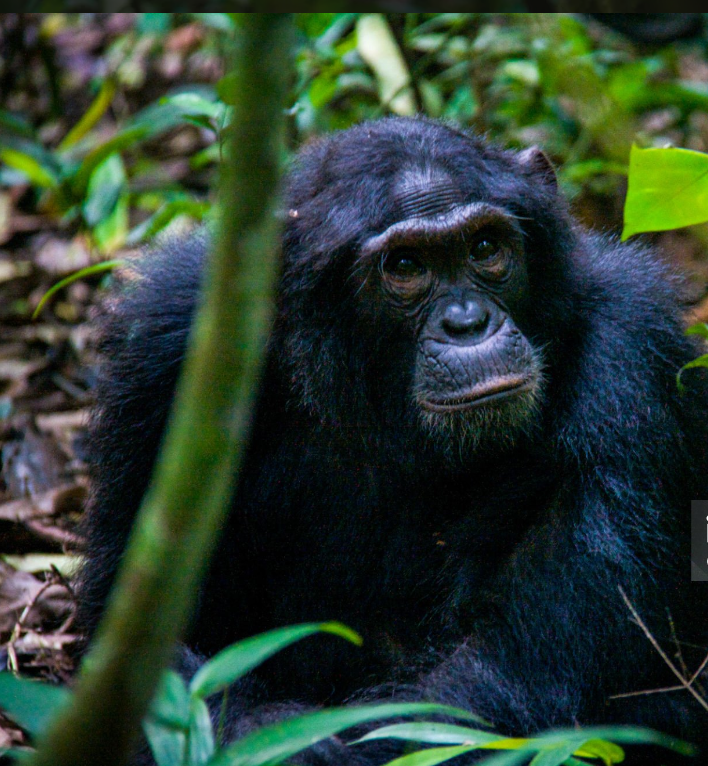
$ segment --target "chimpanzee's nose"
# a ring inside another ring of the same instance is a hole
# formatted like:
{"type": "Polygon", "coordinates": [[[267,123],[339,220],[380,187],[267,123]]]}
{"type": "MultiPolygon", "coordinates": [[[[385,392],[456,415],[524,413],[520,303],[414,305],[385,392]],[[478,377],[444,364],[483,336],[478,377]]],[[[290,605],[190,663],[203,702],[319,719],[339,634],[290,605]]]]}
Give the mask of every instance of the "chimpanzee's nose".
{"type": "Polygon", "coordinates": [[[485,306],[476,301],[467,300],[463,302],[452,302],[445,308],[442,318],[442,326],[447,334],[454,337],[479,334],[485,330],[489,322],[489,313],[485,306]]]}

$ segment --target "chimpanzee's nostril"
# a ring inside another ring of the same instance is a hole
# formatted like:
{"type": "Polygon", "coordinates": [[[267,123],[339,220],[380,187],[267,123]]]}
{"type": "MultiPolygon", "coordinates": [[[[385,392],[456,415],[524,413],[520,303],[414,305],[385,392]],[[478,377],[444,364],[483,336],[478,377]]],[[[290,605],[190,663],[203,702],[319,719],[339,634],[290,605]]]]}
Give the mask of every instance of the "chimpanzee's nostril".
{"type": "Polygon", "coordinates": [[[489,313],[485,307],[478,302],[470,301],[465,301],[464,305],[457,303],[451,303],[445,309],[442,319],[442,324],[445,331],[451,335],[475,334],[483,331],[487,326],[489,319],[489,313]]]}

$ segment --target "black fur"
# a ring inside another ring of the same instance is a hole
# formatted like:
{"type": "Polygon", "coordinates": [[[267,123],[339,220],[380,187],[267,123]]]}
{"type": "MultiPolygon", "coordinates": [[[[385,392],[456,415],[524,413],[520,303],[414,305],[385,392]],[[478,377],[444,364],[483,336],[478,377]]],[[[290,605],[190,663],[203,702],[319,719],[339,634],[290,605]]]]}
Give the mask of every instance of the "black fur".
{"type": "MultiPolygon", "coordinates": [[[[187,642],[196,653],[208,655],[243,637],[277,626],[338,618],[363,634],[363,650],[329,637],[310,639],[267,663],[233,704],[232,729],[236,736],[254,723],[309,705],[341,702],[385,686],[387,695],[440,701],[475,710],[508,734],[611,721],[646,724],[697,742],[708,728],[705,717],[684,691],[612,701],[612,695],[677,683],[631,618],[618,590],[622,588],[671,655],[669,610],[689,668],[695,668],[708,647],[705,588],[688,583],[690,499],[706,497],[706,396],[698,376],[687,375],[688,394],[677,393],[675,372],[698,352],[684,336],[676,282],[649,249],[584,231],[574,223],[552,182],[512,154],[450,128],[427,120],[391,119],[362,125],[311,144],[300,153],[287,185],[283,268],[276,321],[243,477],[187,642]],[[441,168],[454,179],[466,202],[487,201],[515,215],[522,229],[529,276],[529,306],[520,328],[543,357],[545,388],[535,423],[509,446],[504,439],[455,453],[420,426],[409,396],[415,348],[374,310],[364,311],[358,292],[372,275],[359,268],[357,246],[395,221],[391,181],[402,168],[422,165],[441,168]]],[[[153,465],[191,320],[208,243],[201,233],[143,258],[141,273],[108,308],[104,326],[104,361],[90,440],[95,495],[88,519],[88,555],[80,595],[82,621],[89,634],[95,626],[153,465]]],[[[329,744],[312,754],[312,762],[343,764],[350,758],[379,764],[384,754],[329,744]]]]}

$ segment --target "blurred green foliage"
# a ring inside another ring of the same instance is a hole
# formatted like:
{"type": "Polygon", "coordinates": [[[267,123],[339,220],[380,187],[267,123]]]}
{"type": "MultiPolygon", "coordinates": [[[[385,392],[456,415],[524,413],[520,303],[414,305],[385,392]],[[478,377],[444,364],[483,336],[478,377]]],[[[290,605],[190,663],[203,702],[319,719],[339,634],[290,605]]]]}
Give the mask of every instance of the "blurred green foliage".
{"type": "MultiPolygon", "coordinates": [[[[276,629],[229,646],[202,665],[189,683],[174,671],[166,671],[142,726],[157,766],[272,766],[286,761],[312,745],[361,724],[393,718],[437,715],[463,722],[467,725],[420,720],[380,727],[349,743],[353,747],[372,740],[392,739],[407,743],[413,750],[390,762],[389,766],[434,766],[474,751],[498,752],[484,763],[508,766],[527,764],[542,766],[572,766],[590,762],[610,766],[624,762],[625,752],[618,744],[655,744],[689,756],[694,749],[686,743],[645,728],[629,726],[612,726],[557,730],[529,738],[509,738],[489,730],[490,726],[468,711],[431,703],[384,703],[315,710],[257,729],[235,742],[224,744],[221,724],[214,730],[206,699],[229,692],[227,688],[283,648],[321,631],[360,644],[360,637],[340,623],[311,623],[276,629]],[[420,744],[433,746],[425,750],[416,750],[420,744]],[[471,728],[468,723],[477,723],[485,728],[471,728]]],[[[0,706],[34,737],[40,736],[54,716],[69,702],[69,690],[0,672],[0,706]]]]}
{"type": "MultiPolygon", "coordinates": [[[[622,185],[632,142],[647,147],[675,144],[702,150],[708,148],[708,128],[703,114],[708,106],[708,73],[705,66],[706,40],[641,50],[620,36],[573,14],[410,13],[406,14],[297,13],[299,35],[296,73],[289,110],[291,147],[295,147],[308,137],[387,114],[424,114],[474,128],[512,147],[540,144],[558,165],[561,185],[574,198],[613,196],[622,185]]],[[[92,98],[72,122],[55,105],[87,97],[70,89],[71,67],[51,55],[43,57],[54,104],[53,111],[26,114],[11,108],[0,109],[0,189],[30,185],[22,203],[59,218],[64,225],[87,232],[100,253],[143,242],[183,216],[198,220],[208,215],[212,199],[208,191],[221,155],[221,136],[230,118],[229,78],[183,77],[155,93],[150,62],[170,53],[179,34],[197,28],[190,54],[217,58],[238,24],[238,14],[216,13],[134,13],[130,25],[102,40],[100,73],[91,78],[92,98]],[[170,176],[161,148],[189,125],[198,138],[186,156],[198,182],[170,176]]],[[[94,14],[52,14],[34,20],[45,52],[59,46],[66,31],[95,23],[94,14]]],[[[5,67],[21,66],[23,57],[7,57],[5,67]]]]}

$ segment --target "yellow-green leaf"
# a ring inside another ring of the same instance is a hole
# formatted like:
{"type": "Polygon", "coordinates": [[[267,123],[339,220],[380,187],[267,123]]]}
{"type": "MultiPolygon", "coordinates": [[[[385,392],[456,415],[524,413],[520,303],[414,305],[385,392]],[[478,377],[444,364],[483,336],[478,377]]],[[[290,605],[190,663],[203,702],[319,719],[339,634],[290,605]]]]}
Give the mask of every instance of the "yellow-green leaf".
{"type": "Polygon", "coordinates": [[[98,122],[105,113],[112,102],[116,89],[115,82],[111,79],[105,79],[98,94],[87,110],[78,122],[63,139],[58,148],[62,151],[67,149],[75,144],[89,132],[98,122]]]}
{"type": "Polygon", "coordinates": [[[630,155],[628,188],[624,211],[624,227],[622,235],[623,240],[637,233],[669,230],[708,221],[708,155],[700,152],[675,148],[659,148],[643,149],[633,146],[630,155]]]}
{"type": "Polygon", "coordinates": [[[46,168],[38,161],[33,157],[26,153],[7,147],[0,147],[0,160],[10,167],[21,172],[34,184],[43,188],[53,189],[57,186],[58,180],[55,175],[46,168]]]}

